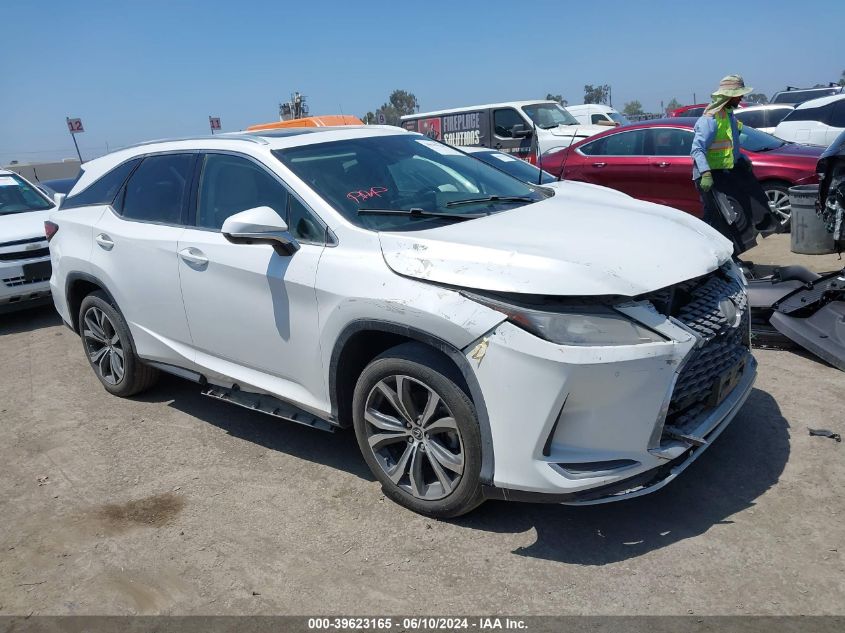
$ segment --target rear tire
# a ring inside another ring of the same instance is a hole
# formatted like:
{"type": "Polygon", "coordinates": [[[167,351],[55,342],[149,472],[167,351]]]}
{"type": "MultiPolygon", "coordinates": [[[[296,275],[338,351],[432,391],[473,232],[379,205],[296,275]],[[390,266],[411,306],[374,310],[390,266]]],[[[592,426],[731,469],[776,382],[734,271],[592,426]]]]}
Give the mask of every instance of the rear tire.
{"type": "Polygon", "coordinates": [[[368,365],[359,377],[353,396],[353,422],[357,440],[365,460],[373,474],[381,483],[386,496],[417,513],[439,518],[451,518],[470,512],[483,501],[480,482],[481,456],[481,438],[477,416],[472,402],[461,386],[463,380],[455,367],[439,353],[421,344],[409,343],[387,350],[368,365]]]}
{"type": "Polygon", "coordinates": [[[158,370],[141,362],[135,353],[132,338],[124,318],[103,292],[97,291],[85,297],[80,305],[79,324],[83,347],[90,364],[96,375],[107,391],[121,397],[128,397],[140,393],[149,388],[157,381],[159,374],[158,370]]]}

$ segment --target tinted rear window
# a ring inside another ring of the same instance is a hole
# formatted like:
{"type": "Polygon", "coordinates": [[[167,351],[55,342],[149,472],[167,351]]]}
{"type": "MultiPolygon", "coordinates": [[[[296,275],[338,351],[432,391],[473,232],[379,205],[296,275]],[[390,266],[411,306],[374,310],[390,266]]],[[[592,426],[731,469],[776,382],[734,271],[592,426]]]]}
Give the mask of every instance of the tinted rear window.
{"type": "Polygon", "coordinates": [[[104,175],[99,179],[77,194],[68,197],[62,207],[64,209],[92,205],[111,204],[120,189],[127,178],[141,161],[141,158],[135,158],[119,165],[104,175]]]}

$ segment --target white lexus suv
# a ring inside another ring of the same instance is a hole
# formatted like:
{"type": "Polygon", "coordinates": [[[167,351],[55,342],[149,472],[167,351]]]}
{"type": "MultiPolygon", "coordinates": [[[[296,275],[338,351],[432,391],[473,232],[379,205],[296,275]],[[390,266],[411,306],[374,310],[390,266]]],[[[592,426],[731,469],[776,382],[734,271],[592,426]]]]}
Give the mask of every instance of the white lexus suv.
{"type": "Polygon", "coordinates": [[[197,381],[208,396],[324,430],[353,426],[363,456],[388,496],[414,511],[443,518],[466,513],[486,498],[545,500],[579,505],[632,497],[657,489],[674,478],[720,435],[748,396],[757,371],[749,349],[749,321],[744,280],[731,260],[731,244],[693,216],[592,185],[565,182],[554,189],[529,185],[439,142],[396,128],[366,127],[302,129],[153,142],[90,161],[61,209],[49,221],[53,298],[64,321],[79,335],[96,376],[110,393],[128,397],[152,386],[160,370],[197,381]]]}

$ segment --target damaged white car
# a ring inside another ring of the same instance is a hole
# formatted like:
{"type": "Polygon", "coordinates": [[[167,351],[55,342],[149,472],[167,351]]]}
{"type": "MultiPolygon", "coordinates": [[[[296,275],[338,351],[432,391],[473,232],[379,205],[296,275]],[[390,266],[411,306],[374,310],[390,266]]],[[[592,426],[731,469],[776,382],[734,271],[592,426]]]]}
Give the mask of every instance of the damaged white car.
{"type": "Polygon", "coordinates": [[[88,162],[62,209],[49,220],[53,298],[65,322],[81,336],[86,355],[107,391],[127,397],[152,386],[160,369],[198,381],[206,395],[324,430],[353,426],[364,458],[390,498],[417,512],[445,518],[468,512],[487,498],[593,503],[632,497],[657,489],[673,479],[719,435],[749,395],[756,371],[749,347],[749,321],[744,280],[730,259],[731,244],[690,215],[590,185],[566,182],[553,189],[529,185],[434,140],[398,129],[369,126],[294,130],[157,142],[128,149],[88,162]]]}

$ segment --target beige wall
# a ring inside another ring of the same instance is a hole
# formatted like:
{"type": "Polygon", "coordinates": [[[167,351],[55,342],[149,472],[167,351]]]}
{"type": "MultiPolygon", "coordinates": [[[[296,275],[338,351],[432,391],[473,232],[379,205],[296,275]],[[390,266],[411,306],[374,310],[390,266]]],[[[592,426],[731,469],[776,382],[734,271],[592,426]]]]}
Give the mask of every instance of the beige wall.
{"type": "Polygon", "coordinates": [[[3,168],[17,173],[31,181],[40,181],[69,178],[73,178],[78,175],[80,168],[80,162],[77,160],[70,160],[66,161],[42,163],[21,163],[5,166],[3,168]]]}

